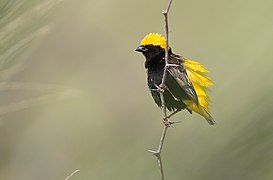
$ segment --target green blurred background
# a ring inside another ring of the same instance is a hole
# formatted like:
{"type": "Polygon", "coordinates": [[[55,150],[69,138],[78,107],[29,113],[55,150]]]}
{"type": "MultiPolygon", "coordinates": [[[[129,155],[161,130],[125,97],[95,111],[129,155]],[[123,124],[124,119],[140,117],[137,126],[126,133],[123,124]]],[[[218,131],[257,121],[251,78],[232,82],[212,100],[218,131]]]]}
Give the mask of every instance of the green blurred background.
{"type": "MultiPolygon", "coordinates": [[[[144,67],[144,57],[134,51],[143,36],[150,32],[164,33],[163,17],[160,11],[167,6],[167,1],[83,0],[0,0],[0,143],[0,180],[63,180],[75,170],[80,169],[70,180],[146,179],[160,179],[156,159],[146,151],[157,147],[162,128],[161,111],[154,103],[146,85],[146,73],[144,67]]],[[[210,69],[210,75],[215,84],[211,90],[211,111],[218,124],[212,127],[200,116],[183,112],[174,117],[173,121],[183,121],[169,130],[162,155],[167,179],[178,180],[269,180],[273,179],[273,77],[271,73],[273,66],[273,0],[236,0],[224,1],[210,0],[204,1],[174,0],[169,17],[170,24],[170,43],[174,52],[199,61],[210,69]]]]}

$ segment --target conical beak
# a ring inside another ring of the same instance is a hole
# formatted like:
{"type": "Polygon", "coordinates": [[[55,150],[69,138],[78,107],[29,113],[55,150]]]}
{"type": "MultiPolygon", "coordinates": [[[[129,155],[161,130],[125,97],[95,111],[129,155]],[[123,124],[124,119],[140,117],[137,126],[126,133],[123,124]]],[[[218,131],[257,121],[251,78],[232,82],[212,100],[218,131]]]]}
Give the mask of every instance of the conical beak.
{"type": "Polygon", "coordinates": [[[147,52],[149,50],[147,48],[141,45],[142,46],[137,47],[135,51],[142,52],[147,52]]]}

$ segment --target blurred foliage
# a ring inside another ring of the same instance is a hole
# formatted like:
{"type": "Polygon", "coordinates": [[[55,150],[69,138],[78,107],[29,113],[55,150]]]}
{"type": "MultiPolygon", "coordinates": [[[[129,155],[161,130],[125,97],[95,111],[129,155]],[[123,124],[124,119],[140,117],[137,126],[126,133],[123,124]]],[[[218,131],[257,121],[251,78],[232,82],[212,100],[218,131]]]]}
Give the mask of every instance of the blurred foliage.
{"type": "MultiPolygon", "coordinates": [[[[82,0],[78,1],[66,0],[0,0],[0,99],[0,180],[32,180],[64,179],[77,168],[81,170],[70,179],[128,179],[132,180],[147,179],[160,179],[156,159],[146,151],[157,146],[162,126],[160,109],[156,107],[148,91],[144,66],[144,57],[134,51],[142,37],[149,32],[164,33],[163,17],[161,11],[166,5],[166,1],[132,1],[110,0],[94,1],[82,0]]],[[[268,0],[190,1],[174,1],[170,14],[170,40],[173,51],[186,57],[200,61],[210,69],[215,85],[210,92],[212,101],[211,111],[218,124],[211,128],[202,117],[183,112],[174,117],[174,121],[184,121],[169,130],[162,155],[167,179],[214,180],[271,180],[273,163],[273,113],[271,109],[273,102],[273,77],[271,73],[273,65],[272,8],[273,2],[268,0]]]]}

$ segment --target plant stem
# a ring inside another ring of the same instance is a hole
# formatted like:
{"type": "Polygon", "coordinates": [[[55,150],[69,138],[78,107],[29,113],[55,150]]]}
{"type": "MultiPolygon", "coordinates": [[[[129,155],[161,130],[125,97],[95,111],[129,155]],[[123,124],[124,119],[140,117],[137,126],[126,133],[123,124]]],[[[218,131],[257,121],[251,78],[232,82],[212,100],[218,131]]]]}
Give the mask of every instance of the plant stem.
{"type": "Polygon", "coordinates": [[[154,154],[157,158],[159,168],[160,172],[161,180],[163,180],[165,179],[164,174],[163,165],[161,157],[161,154],[167,131],[171,124],[172,124],[169,120],[170,117],[175,114],[175,113],[168,116],[167,114],[167,110],[164,97],[165,85],[166,78],[168,70],[169,60],[169,52],[168,54],[169,47],[168,43],[169,39],[169,35],[168,18],[168,13],[170,9],[172,2],[172,0],[170,0],[166,10],[163,10],[162,12],[164,16],[165,24],[166,40],[165,59],[165,65],[161,83],[158,90],[160,94],[161,102],[162,106],[163,118],[164,127],[162,132],[158,148],[156,151],[150,150],[149,151],[154,154]]]}

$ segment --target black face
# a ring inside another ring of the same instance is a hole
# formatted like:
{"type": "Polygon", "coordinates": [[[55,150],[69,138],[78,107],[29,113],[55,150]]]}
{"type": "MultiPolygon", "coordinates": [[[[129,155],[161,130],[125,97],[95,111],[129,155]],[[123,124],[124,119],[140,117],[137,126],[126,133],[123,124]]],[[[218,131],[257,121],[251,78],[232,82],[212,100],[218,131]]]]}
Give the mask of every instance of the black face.
{"type": "Polygon", "coordinates": [[[163,49],[159,46],[148,45],[142,46],[141,44],[136,50],[136,51],[140,52],[144,55],[146,59],[145,63],[145,67],[148,68],[155,66],[158,64],[162,64],[162,62],[165,63],[161,60],[164,58],[165,54],[165,50],[163,49]]]}

